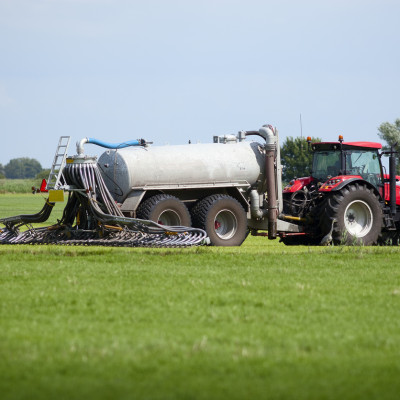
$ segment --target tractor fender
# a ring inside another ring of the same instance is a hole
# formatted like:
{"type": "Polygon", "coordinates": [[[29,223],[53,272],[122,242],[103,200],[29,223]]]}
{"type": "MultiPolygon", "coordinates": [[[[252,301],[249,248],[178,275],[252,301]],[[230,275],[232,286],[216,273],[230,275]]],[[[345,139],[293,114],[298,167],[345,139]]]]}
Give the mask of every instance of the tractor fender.
{"type": "Polygon", "coordinates": [[[363,179],[359,178],[351,178],[349,179],[344,181],[337,186],[331,189],[331,192],[339,191],[340,190],[349,185],[349,184],[356,183],[356,182],[361,184],[364,185],[370,189],[372,189],[374,192],[379,198],[381,201],[382,197],[376,187],[369,182],[363,179]]]}

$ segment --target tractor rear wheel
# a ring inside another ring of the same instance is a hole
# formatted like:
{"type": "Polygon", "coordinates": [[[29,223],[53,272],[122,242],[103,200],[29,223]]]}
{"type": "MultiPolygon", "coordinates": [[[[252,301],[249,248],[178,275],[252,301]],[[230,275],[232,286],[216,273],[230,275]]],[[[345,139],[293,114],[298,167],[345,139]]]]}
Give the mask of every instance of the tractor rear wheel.
{"type": "Polygon", "coordinates": [[[332,194],[327,200],[321,217],[323,230],[326,235],[331,234],[333,243],[338,244],[355,245],[359,244],[366,245],[373,245],[377,244],[381,234],[383,223],[383,217],[382,208],[377,196],[373,190],[362,184],[355,183],[347,186],[340,191],[332,194]]]}
{"type": "Polygon", "coordinates": [[[191,227],[191,217],[189,212],[184,203],[174,196],[163,194],[159,194],[151,197],[146,200],[138,207],[137,214],[137,218],[148,220],[151,220],[160,224],[170,226],[184,226],[191,227]]]}
{"type": "Polygon", "coordinates": [[[241,245],[248,235],[247,222],[247,216],[245,211],[241,204],[236,199],[227,195],[218,194],[209,196],[200,201],[193,207],[192,211],[193,225],[206,231],[212,245],[217,246],[237,246],[241,245]]]}

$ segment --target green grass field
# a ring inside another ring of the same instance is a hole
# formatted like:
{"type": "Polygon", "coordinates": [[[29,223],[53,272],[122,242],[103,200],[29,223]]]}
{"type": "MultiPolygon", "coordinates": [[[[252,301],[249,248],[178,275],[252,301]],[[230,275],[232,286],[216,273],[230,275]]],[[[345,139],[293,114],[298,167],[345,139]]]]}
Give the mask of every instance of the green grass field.
{"type": "MultiPolygon", "coordinates": [[[[2,399],[324,399],[398,399],[400,391],[400,254],[399,247],[290,247],[262,238],[249,237],[240,248],[145,249],[51,246],[0,246],[0,391],[2,399]]],[[[44,202],[39,196],[0,195],[0,218],[17,206],[24,212],[37,212],[44,202]]]]}
{"type": "Polygon", "coordinates": [[[0,194],[13,193],[23,194],[24,193],[32,193],[32,186],[40,187],[41,180],[35,179],[0,179],[0,194]]]}
{"type": "MultiPolygon", "coordinates": [[[[0,218],[8,217],[23,214],[34,214],[41,210],[44,205],[47,198],[45,193],[36,194],[28,193],[17,194],[9,193],[0,194],[0,218]]],[[[58,219],[61,219],[65,203],[56,203],[49,219],[46,223],[40,224],[36,224],[35,227],[40,226],[47,226],[56,223],[58,219]]]]}

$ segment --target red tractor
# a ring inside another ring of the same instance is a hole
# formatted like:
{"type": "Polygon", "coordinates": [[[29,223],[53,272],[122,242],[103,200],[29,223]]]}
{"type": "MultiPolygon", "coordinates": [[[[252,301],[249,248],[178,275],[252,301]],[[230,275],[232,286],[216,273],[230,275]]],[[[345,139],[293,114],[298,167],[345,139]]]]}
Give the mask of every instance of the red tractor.
{"type": "Polygon", "coordinates": [[[394,150],[381,153],[382,145],[374,142],[344,142],[343,137],[339,135],[339,141],[314,143],[308,137],[309,147],[313,153],[313,159],[311,176],[293,179],[283,190],[284,209],[283,207],[284,218],[303,224],[303,233],[281,233],[281,240],[287,245],[304,244],[326,244],[330,242],[337,244],[360,244],[369,245],[389,243],[397,244],[400,237],[400,188],[398,184],[400,177],[395,175],[396,163],[394,150]],[[389,154],[389,174],[386,174],[381,162],[382,154],[389,154]]]}

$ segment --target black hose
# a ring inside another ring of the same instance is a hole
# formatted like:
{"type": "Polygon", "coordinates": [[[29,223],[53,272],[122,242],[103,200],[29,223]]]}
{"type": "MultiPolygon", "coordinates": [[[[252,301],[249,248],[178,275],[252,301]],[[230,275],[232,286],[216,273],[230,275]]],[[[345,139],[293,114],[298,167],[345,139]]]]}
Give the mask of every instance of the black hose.
{"type": "Polygon", "coordinates": [[[63,172],[67,185],[77,188],[70,192],[61,220],[55,225],[43,228],[29,229],[21,233],[13,226],[17,224],[23,225],[47,220],[54,205],[48,201],[39,213],[31,215],[21,215],[0,220],[7,227],[0,230],[0,244],[48,244],[81,245],[125,246],[134,247],[179,247],[205,244],[207,236],[205,231],[197,228],[176,226],[164,226],[151,221],[125,217],[117,205],[105,184],[101,174],[96,163],[78,163],[66,165],[63,172]]]}

